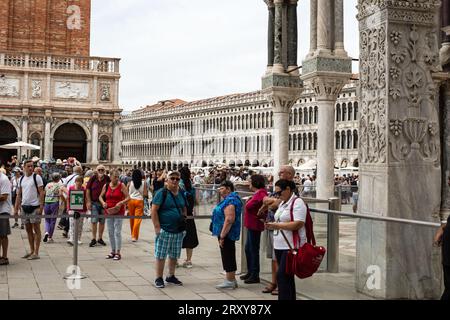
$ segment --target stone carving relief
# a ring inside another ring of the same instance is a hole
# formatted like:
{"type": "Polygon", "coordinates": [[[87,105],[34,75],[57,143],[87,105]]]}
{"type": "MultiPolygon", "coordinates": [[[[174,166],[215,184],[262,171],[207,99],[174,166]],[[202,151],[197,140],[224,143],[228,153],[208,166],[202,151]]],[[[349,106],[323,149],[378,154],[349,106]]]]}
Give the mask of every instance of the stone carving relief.
{"type": "Polygon", "coordinates": [[[111,101],[110,84],[102,84],[101,87],[101,95],[100,100],[103,102],[107,102],[111,101]]]}
{"type": "Polygon", "coordinates": [[[37,99],[42,98],[42,81],[40,80],[32,80],[32,98],[37,99]]]}
{"type": "Polygon", "coordinates": [[[441,1],[439,0],[371,0],[358,0],[358,19],[360,20],[377,13],[381,10],[388,8],[391,9],[404,9],[402,10],[391,10],[390,15],[391,19],[401,20],[405,22],[415,22],[432,23],[433,19],[430,19],[430,14],[426,12],[421,12],[418,10],[425,10],[429,11],[429,7],[436,7],[440,5],[441,1]],[[405,8],[410,8],[415,10],[405,10],[405,8]]]}
{"type": "Polygon", "coordinates": [[[395,117],[391,117],[389,128],[391,159],[395,162],[405,161],[411,157],[415,151],[422,159],[432,161],[439,166],[440,153],[439,130],[436,98],[438,89],[432,78],[432,72],[439,70],[439,60],[437,46],[436,32],[427,28],[420,28],[414,24],[413,25],[399,26],[392,31],[389,38],[392,45],[390,52],[390,83],[389,98],[396,107],[395,117]]]}
{"type": "Polygon", "coordinates": [[[79,82],[79,83],[67,81],[59,81],[55,83],[55,94],[56,98],[71,99],[77,100],[78,99],[88,99],[89,95],[89,83],[83,83],[79,82]]]}
{"type": "Polygon", "coordinates": [[[387,159],[386,152],[387,139],[386,132],[386,98],[387,94],[386,85],[386,33],[384,24],[380,26],[362,31],[361,34],[361,67],[361,78],[360,82],[361,90],[361,106],[360,129],[360,155],[361,163],[385,163],[387,159]]]}
{"type": "Polygon", "coordinates": [[[20,80],[18,79],[8,79],[3,75],[1,76],[0,77],[0,96],[5,97],[19,97],[19,92],[20,80]]]}

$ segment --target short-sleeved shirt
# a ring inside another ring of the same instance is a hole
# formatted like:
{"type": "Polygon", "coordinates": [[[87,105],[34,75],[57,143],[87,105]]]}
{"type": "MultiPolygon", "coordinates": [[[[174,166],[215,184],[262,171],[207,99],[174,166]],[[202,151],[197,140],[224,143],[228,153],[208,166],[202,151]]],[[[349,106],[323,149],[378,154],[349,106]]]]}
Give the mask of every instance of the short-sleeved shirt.
{"type": "Polygon", "coordinates": [[[12,209],[11,196],[11,184],[8,178],[5,174],[1,173],[0,174],[0,195],[8,195],[6,201],[4,201],[0,202],[0,213],[6,213],[10,214],[12,209]]]}
{"type": "Polygon", "coordinates": [[[63,184],[60,182],[54,183],[56,182],[49,182],[45,187],[45,203],[48,204],[55,203],[59,202],[59,193],[63,184]]]}
{"type": "Polygon", "coordinates": [[[86,189],[91,191],[90,192],[91,200],[94,202],[99,202],[99,198],[101,194],[103,187],[108,183],[110,183],[110,179],[108,176],[104,176],[103,180],[101,182],[95,174],[89,181],[87,184],[86,189]]]}
{"type": "MultiPolygon", "coordinates": [[[[40,206],[40,196],[36,187],[33,176],[33,174],[28,177],[25,175],[23,179],[19,180],[19,187],[21,188],[22,200],[22,206],[40,206]]],[[[34,175],[36,176],[37,187],[39,188],[44,186],[42,178],[38,175],[34,175]]]]}
{"type": "MultiPolygon", "coordinates": [[[[275,222],[292,222],[290,212],[292,204],[295,199],[293,210],[294,221],[299,221],[306,222],[307,210],[306,205],[303,200],[299,198],[294,194],[289,201],[285,203],[281,203],[275,215],[275,222]]],[[[281,232],[274,231],[274,248],[277,250],[289,250],[289,247],[281,232]]],[[[307,242],[306,232],[306,228],[304,226],[298,231],[300,238],[300,248],[307,242]]],[[[290,243],[293,248],[293,231],[283,231],[290,243]]]]}
{"type": "Polygon", "coordinates": [[[169,190],[167,192],[167,196],[165,200],[164,204],[162,204],[163,198],[163,191],[164,189],[160,189],[153,198],[152,203],[160,206],[158,213],[160,224],[162,229],[167,232],[172,233],[177,233],[177,227],[186,204],[180,190],[177,195],[172,197],[169,190]],[[175,205],[174,199],[178,205],[178,210],[176,203],[175,205]]]}

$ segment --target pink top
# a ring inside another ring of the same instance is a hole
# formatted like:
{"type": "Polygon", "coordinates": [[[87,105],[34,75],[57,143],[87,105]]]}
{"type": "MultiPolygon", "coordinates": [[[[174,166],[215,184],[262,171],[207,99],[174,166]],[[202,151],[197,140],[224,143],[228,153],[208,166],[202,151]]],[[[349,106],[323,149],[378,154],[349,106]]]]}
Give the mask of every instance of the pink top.
{"type": "Polygon", "coordinates": [[[265,228],[264,224],[257,215],[260,208],[262,207],[264,198],[268,196],[268,192],[264,189],[260,189],[256,191],[252,198],[247,202],[245,207],[244,224],[245,227],[250,230],[263,232],[265,228]]]}

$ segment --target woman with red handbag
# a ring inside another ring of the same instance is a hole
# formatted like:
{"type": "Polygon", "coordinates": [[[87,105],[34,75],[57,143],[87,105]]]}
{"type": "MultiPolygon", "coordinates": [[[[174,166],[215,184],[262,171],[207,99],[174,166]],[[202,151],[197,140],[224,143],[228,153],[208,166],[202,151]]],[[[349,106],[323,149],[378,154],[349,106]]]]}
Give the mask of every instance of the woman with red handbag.
{"type": "MultiPolygon", "coordinates": [[[[114,170],[111,174],[111,182],[105,185],[99,198],[99,200],[105,211],[107,216],[125,216],[125,206],[130,199],[128,189],[126,185],[119,181],[120,171],[114,170]]],[[[112,249],[111,253],[105,259],[112,259],[115,261],[121,260],[121,252],[122,238],[121,233],[122,229],[123,219],[108,218],[107,221],[109,236],[112,249]]]]}
{"type": "Polygon", "coordinates": [[[305,225],[307,214],[307,207],[303,200],[296,196],[295,192],[296,188],[295,182],[286,180],[280,180],[276,183],[274,191],[282,202],[279,207],[275,215],[275,222],[271,223],[266,223],[267,230],[274,230],[274,248],[279,268],[278,269],[277,278],[279,294],[279,300],[296,300],[295,275],[290,275],[286,273],[286,269],[287,257],[290,251],[290,248],[295,247],[293,243],[293,236],[294,232],[298,233],[300,240],[300,247],[307,243],[305,225]],[[282,233],[284,234],[290,243],[289,245],[282,233]],[[293,214],[294,219],[291,218],[291,209],[293,214]]]}

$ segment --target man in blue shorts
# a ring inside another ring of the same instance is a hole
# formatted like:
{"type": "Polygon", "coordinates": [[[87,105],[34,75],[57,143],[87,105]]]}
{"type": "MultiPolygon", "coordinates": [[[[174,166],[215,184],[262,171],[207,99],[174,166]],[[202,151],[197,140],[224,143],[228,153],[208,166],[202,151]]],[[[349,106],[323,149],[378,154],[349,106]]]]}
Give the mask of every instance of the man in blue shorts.
{"type": "Polygon", "coordinates": [[[155,286],[158,288],[165,288],[163,277],[166,258],[169,257],[169,274],[165,281],[175,285],[181,286],[182,282],[175,277],[176,264],[181,255],[183,240],[185,236],[186,224],[185,220],[187,213],[187,204],[183,195],[180,191],[179,182],[180,184],[180,172],[174,171],[168,173],[167,187],[160,190],[154,195],[152,203],[152,213],[151,215],[156,235],[155,247],[156,269],[156,275],[155,286]]]}

